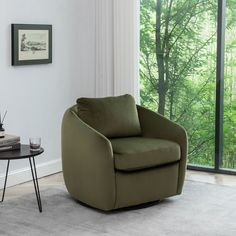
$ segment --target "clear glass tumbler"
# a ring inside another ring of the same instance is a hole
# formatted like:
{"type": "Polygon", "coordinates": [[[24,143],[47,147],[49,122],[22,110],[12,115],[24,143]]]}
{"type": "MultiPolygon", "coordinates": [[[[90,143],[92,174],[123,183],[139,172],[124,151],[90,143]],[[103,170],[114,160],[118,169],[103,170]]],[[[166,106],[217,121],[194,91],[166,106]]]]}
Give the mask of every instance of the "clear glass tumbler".
{"type": "Polygon", "coordinates": [[[30,137],[29,139],[30,147],[30,151],[39,151],[41,146],[41,138],[39,137],[30,137]]]}

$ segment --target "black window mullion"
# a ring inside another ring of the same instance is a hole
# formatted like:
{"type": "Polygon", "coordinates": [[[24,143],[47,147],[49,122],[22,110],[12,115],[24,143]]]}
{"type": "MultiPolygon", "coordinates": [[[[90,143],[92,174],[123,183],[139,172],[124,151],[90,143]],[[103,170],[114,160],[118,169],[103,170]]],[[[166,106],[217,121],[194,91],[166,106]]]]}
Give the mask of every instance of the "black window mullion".
{"type": "Polygon", "coordinates": [[[224,102],[224,61],[225,39],[225,16],[226,4],[226,0],[218,0],[218,5],[217,28],[217,51],[216,74],[216,103],[215,126],[215,169],[218,170],[220,169],[222,163],[223,149],[223,124],[224,102]]]}

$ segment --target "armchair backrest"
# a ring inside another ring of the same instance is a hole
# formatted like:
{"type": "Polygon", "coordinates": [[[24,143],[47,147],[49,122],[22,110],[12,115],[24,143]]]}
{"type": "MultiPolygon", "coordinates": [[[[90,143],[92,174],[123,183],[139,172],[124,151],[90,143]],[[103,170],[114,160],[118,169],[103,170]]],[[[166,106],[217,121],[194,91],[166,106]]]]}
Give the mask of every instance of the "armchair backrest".
{"type": "Polygon", "coordinates": [[[121,96],[114,97],[96,98],[81,98],[77,99],[77,108],[78,116],[86,123],[105,136],[109,138],[118,137],[137,136],[141,135],[141,129],[139,119],[135,102],[134,98],[130,95],[126,94],[121,96]]]}

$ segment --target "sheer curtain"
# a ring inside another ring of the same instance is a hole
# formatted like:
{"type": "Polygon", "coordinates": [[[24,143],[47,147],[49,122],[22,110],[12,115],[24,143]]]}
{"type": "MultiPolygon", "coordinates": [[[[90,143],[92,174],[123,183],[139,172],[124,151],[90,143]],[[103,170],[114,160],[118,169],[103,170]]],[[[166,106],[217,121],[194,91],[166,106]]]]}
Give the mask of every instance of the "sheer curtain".
{"type": "Polygon", "coordinates": [[[101,96],[118,95],[126,93],[132,94],[136,99],[137,103],[139,103],[139,4],[139,0],[96,0],[96,69],[96,95],[101,96]]]}

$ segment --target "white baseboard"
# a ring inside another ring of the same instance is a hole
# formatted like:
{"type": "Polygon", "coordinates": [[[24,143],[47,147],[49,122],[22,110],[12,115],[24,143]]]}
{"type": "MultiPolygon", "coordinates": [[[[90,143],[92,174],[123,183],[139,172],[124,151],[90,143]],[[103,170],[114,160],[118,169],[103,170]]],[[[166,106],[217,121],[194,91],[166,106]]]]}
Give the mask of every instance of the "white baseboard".
{"type": "MultiPolygon", "coordinates": [[[[32,180],[32,176],[30,167],[26,167],[28,168],[19,169],[14,171],[9,171],[8,176],[7,183],[7,187],[13,186],[19,184],[32,180]]],[[[39,178],[56,173],[62,171],[61,159],[56,159],[58,160],[55,160],[40,164],[36,164],[38,178],[39,178]]],[[[0,189],[2,189],[4,184],[5,176],[5,174],[1,174],[3,175],[0,175],[0,189]]]]}

